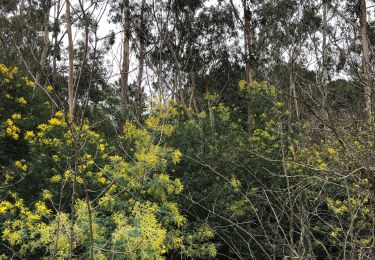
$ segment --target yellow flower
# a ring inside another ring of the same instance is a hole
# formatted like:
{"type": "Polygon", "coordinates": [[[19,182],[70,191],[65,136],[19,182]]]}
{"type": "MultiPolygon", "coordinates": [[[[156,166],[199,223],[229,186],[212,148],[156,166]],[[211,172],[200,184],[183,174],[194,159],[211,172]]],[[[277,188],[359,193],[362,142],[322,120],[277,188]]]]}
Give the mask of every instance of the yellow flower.
{"type": "Polygon", "coordinates": [[[177,164],[180,160],[182,155],[180,151],[178,149],[174,151],[172,155],[172,160],[174,164],[177,164]]]}
{"type": "Polygon", "coordinates": [[[336,154],[336,150],[334,148],[330,148],[330,146],[327,150],[328,154],[332,156],[335,156],[336,154]]]}
{"type": "Polygon", "coordinates": [[[105,145],[103,144],[99,144],[99,150],[102,152],[104,152],[105,148],[105,145]]]}
{"type": "Polygon", "coordinates": [[[31,138],[35,137],[35,135],[33,131],[26,131],[24,138],[27,140],[31,139],[31,138]]]}
{"type": "Polygon", "coordinates": [[[25,98],[23,97],[21,97],[17,99],[18,102],[22,105],[28,104],[27,103],[27,102],[25,98]]]}
{"type": "Polygon", "coordinates": [[[9,73],[9,69],[3,64],[0,64],[0,72],[4,74],[8,74],[9,73]]]}
{"type": "Polygon", "coordinates": [[[64,117],[64,116],[63,112],[59,111],[58,110],[55,114],[55,117],[64,117]]]}
{"type": "Polygon", "coordinates": [[[33,88],[35,88],[36,84],[35,82],[30,80],[26,77],[21,78],[25,81],[26,86],[33,88]]]}
{"type": "Polygon", "coordinates": [[[57,183],[61,180],[61,176],[59,175],[55,175],[51,177],[50,181],[53,183],[57,183]]]}
{"type": "Polygon", "coordinates": [[[12,74],[17,74],[18,72],[18,67],[13,67],[12,72],[12,74]]]}
{"type": "Polygon", "coordinates": [[[239,83],[239,88],[241,91],[246,89],[247,85],[247,82],[244,80],[240,80],[239,83]]]}
{"type": "Polygon", "coordinates": [[[13,97],[9,94],[6,94],[4,95],[6,99],[11,99],[13,97]]]}
{"type": "Polygon", "coordinates": [[[4,213],[10,208],[12,207],[11,203],[7,201],[1,201],[0,204],[0,215],[4,213]]]}
{"type": "Polygon", "coordinates": [[[58,155],[54,155],[52,156],[53,160],[53,161],[58,162],[60,158],[59,157],[58,155]]]}
{"type": "Polygon", "coordinates": [[[28,166],[26,164],[22,164],[22,162],[20,161],[16,161],[15,164],[15,166],[23,171],[27,171],[28,166]]]}
{"type": "Polygon", "coordinates": [[[39,201],[39,202],[36,203],[36,208],[37,212],[41,214],[42,215],[49,215],[51,212],[51,210],[47,208],[44,202],[39,201]]]}
{"type": "Polygon", "coordinates": [[[11,119],[7,119],[6,123],[7,123],[8,126],[12,126],[13,125],[13,121],[11,119]]]}
{"type": "Polygon", "coordinates": [[[59,126],[63,124],[63,121],[58,119],[54,117],[55,118],[51,118],[49,121],[50,124],[52,125],[59,126]]]}
{"type": "Polygon", "coordinates": [[[12,119],[17,120],[17,119],[21,119],[21,115],[18,113],[16,113],[12,115],[12,119]]]}
{"type": "Polygon", "coordinates": [[[52,195],[50,191],[45,189],[43,191],[43,198],[44,200],[48,200],[52,198],[52,195]]]}
{"type": "Polygon", "coordinates": [[[51,92],[55,89],[50,85],[48,85],[46,88],[48,92],[51,92]]]}
{"type": "Polygon", "coordinates": [[[106,178],[102,177],[101,177],[99,178],[98,179],[99,183],[104,184],[106,183],[106,178]]]}
{"type": "Polygon", "coordinates": [[[7,123],[10,126],[6,129],[6,133],[13,138],[13,139],[18,140],[19,136],[20,130],[19,128],[13,125],[13,121],[9,119],[8,118],[7,123]]]}
{"type": "Polygon", "coordinates": [[[45,131],[49,129],[49,126],[45,124],[40,124],[40,126],[39,124],[37,128],[41,130],[41,131],[45,131]]]}
{"type": "Polygon", "coordinates": [[[83,184],[84,181],[83,180],[81,177],[77,176],[76,179],[77,183],[82,184],[83,184]]]}

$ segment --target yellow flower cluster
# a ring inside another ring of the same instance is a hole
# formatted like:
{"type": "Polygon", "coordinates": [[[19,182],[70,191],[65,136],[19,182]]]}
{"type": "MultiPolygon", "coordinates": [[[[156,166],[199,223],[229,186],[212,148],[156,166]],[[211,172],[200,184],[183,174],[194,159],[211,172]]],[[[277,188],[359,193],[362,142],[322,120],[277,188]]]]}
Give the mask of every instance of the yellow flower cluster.
{"type": "Polygon", "coordinates": [[[240,80],[238,84],[239,84],[239,88],[241,91],[246,89],[247,87],[247,82],[244,80],[240,80]]]}
{"type": "Polygon", "coordinates": [[[59,111],[58,110],[55,114],[55,117],[61,118],[65,116],[64,115],[63,112],[59,111]]]}
{"type": "Polygon", "coordinates": [[[51,210],[47,208],[44,202],[38,201],[36,204],[36,209],[39,214],[44,215],[49,215],[51,212],[51,210]]]}
{"type": "Polygon", "coordinates": [[[52,199],[52,194],[49,190],[45,189],[43,191],[43,198],[44,200],[48,200],[52,199]]]}
{"type": "Polygon", "coordinates": [[[51,92],[55,89],[50,85],[48,85],[46,88],[48,92],[51,92]]]}
{"type": "Polygon", "coordinates": [[[0,215],[5,213],[6,211],[12,207],[12,204],[10,202],[3,200],[5,201],[1,201],[0,204],[0,215]]]}
{"type": "Polygon", "coordinates": [[[182,154],[177,148],[172,154],[172,161],[174,164],[178,164],[176,163],[180,162],[182,154]]]}
{"type": "Polygon", "coordinates": [[[11,137],[15,140],[18,140],[19,138],[20,129],[14,125],[14,123],[11,119],[7,119],[6,123],[8,126],[6,130],[7,135],[11,137]]]}
{"type": "Polygon", "coordinates": [[[16,67],[12,67],[14,68],[10,69],[3,64],[0,64],[0,73],[4,75],[6,78],[5,77],[5,82],[9,82],[9,79],[13,79],[14,75],[18,73],[18,68],[16,67]]]}
{"type": "Polygon", "coordinates": [[[20,114],[18,113],[16,113],[12,115],[12,119],[17,120],[22,118],[20,114]]]}
{"type": "Polygon", "coordinates": [[[21,97],[17,99],[18,103],[22,105],[28,104],[27,103],[27,102],[25,98],[23,97],[21,97]]]}
{"type": "Polygon", "coordinates": [[[40,126],[39,124],[37,128],[41,130],[43,132],[49,129],[50,127],[48,125],[44,124],[40,124],[40,126]]]}
{"type": "Polygon", "coordinates": [[[55,117],[54,117],[50,119],[49,122],[50,124],[56,126],[60,126],[64,124],[64,120],[61,120],[55,117]]]}
{"type": "Polygon", "coordinates": [[[105,150],[105,144],[99,144],[98,149],[101,151],[99,152],[104,152],[105,150]]]}
{"type": "Polygon", "coordinates": [[[26,77],[22,77],[22,78],[24,81],[26,85],[27,86],[33,88],[37,87],[36,86],[36,83],[35,82],[30,80],[26,77]]]}
{"type": "Polygon", "coordinates": [[[33,131],[26,131],[24,138],[27,140],[31,140],[34,136],[35,138],[35,135],[33,131]]]}
{"type": "Polygon", "coordinates": [[[23,171],[27,171],[28,167],[25,163],[24,165],[21,161],[16,161],[15,164],[15,166],[23,171]]]}

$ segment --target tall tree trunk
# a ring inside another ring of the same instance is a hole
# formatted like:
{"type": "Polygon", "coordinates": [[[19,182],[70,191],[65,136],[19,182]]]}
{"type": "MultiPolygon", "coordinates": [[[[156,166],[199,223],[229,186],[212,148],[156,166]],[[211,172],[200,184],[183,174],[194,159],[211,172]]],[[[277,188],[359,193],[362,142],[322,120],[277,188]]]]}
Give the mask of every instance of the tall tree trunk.
{"type": "MultiPolygon", "coordinates": [[[[40,67],[36,73],[36,79],[37,85],[40,84],[41,72],[44,70],[47,57],[48,53],[49,45],[49,15],[51,7],[51,2],[47,2],[46,5],[44,16],[44,33],[43,46],[39,64],[40,64],[40,67]]],[[[39,88],[35,88],[36,91],[39,88]]]]}
{"type": "Polygon", "coordinates": [[[372,85],[371,74],[370,63],[369,50],[368,27],[366,9],[366,0],[360,0],[360,8],[359,12],[360,18],[360,33],[362,52],[362,60],[364,84],[365,109],[368,116],[371,117],[372,113],[372,85]]]}
{"type": "Polygon", "coordinates": [[[140,29],[139,36],[140,45],[139,64],[137,80],[136,93],[136,114],[138,118],[140,118],[142,113],[142,85],[143,71],[145,55],[145,29],[146,31],[145,24],[144,14],[145,8],[145,0],[142,0],[141,5],[140,29]]]}
{"type": "Polygon", "coordinates": [[[130,35],[130,9],[129,0],[124,0],[123,21],[123,35],[124,33],[123,46],[122,62],[121,73],[121,79],[120,102],[120,110],[122,114],[124,114],[126,110],[128,101],[128,83],[129,71],[129,67],[130,35]]]}
{"type": "Polygon", "coordinates": [[[71,5],[70,0],[66,0],[66,22],[68,38],[68,100],[69,114],[72,115],[74,114],[74,88],[73,71],[74,59],[73,40],[72,31],[71,18],[71,14],[70,9],[71,5]]]}
{"type": "Polygon", "coordinates": [[[328,51],[327,44],[327,6],[324,0],[323,1],[323,16],[322,45],[322,68],[321,83],[320,81],[322,95],[321,106],[321,113],[324,121],[327,121],[328,119],[327,103],[328,93],[327,85],[328,83],[327,52],[328,51]]]}
{"type": "MultiPolygon", "coordinates": [[[[70,0],[66,0],[66,22],[68,38],[68,100],[69,116],[72,117],[68,120],[73,120],[74,110],[74,97],[73,65],[74,54],[73,53],[73,42],[72,33],[71,16],[70,9],[71,5],[70,0]]],[[[75,206],[76,184],[76,176],[74,172],[74,176],[72,185],[71,208],[71,221],[70,225],[69,248],[69,259],[74,259],[74,240],[75,240],[74,236],[75,214],[75,206]]]]}
{"type": "Polygon", "coordinates": [[[252,50],[252,32],[251,19],[251,15],[248,4],[247,5],[247,0],[242,0],[243,13],[244,19],[243,17],[244,33],[244,46],[245,50],[246,68],[246,78],[248,85],[248,120],[247,118],[249,130],[250,132],[251,130],[253,118],[251,108],[251,85],[253,81],[253,77],[252,50]]]}
{"type": "Polygon", "coordinates": [[[66,0],[66,22],[68,38],[68,101],[69,113],[72,117],[74,113],[74,94],[73,67],[73,63],[74,59],[73,46],[72,27],[71,22],[71,14],[70,9],[71,5],[70,0],[66,0]]]}
{"type": "Polygon", "coordinates": [[[53,85],[56,81],[57,71],[57,66],[58,46],[58,36],[60,8],[60,0],[58,0],[54,7],[54,15],[55,15],[54,19],[53,36],[52,34],[53,42],[53,50],[52,69],[52,81],[53,85]]]}
{"type": "Polygon", "coordinates": [[[296,122],[299,123],[300,117],[298,102],[297,94],[296,89],[296,85],[294,75],[294,71],[293,66],[290,73],[290,92],[292,96],[293,103],[296,117],[296,122]]]}

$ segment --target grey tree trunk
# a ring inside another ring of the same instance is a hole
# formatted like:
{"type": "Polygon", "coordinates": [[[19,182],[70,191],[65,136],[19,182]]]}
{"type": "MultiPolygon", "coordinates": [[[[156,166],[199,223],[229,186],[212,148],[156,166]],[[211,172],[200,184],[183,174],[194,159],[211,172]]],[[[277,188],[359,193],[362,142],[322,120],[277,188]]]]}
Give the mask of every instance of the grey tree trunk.
{"type": "MultiPolygon", "coordinates": [[[[45,67],[45,65],[48,53],[49,45],[49,15],[51,7],[51,6],[50,2],[49,4],[46,8],[44,16],[44,33],[43,38],[44,36],[43,43],[43,48],[42,50],[39,65],[40,63],[40,67],[36,73],[36,79],[37,85],[40,84],[41,74],[45,67]]],[[[34,89],[37,90],[37,88],[34,89]]]]}
{"type": "Polygon", "coordinates": [[[139,38],[140,43],[139,58],[139,64],[137,80],[136,93],[136,105],[135,103],[136,113],[137,117],[140,118],[142,113],[142,84],[143,72],[145,56],[145,36],[144,36],[146,28],[145,27],[144,13],[145,9],[145,0],[142,0],[141,5],[140,30],[139,34],[140,40],[139,38]]]}
{"type": "Polygon", "coordinates": [[[365,107],[365,111],[370,118],[372,114],[372,81],[370,63],[369,45],[368,32],[368,28],[366,8],[366,0],[360,0],[360,8],[359,12],[360,16],[360,35],[362,51],[362,58],[363,74],[364,81],[363,83],[364,87],[365,107]]]}
{"type": "Polygon", "coordinates": [[[122,62],[121,71],[121,78],[120,101],[120,110],[122,114],[124,114],[126,110],[128,101],[128,85],[129,69],[130,39],[130,9],[129,0],[124,0],[123,21],[123,29],[124,33],[123,46],[122,62]]]}
{"type": "Polygon", "coordinates": [[[74,113],[74,89],[73,72],[74,58],[73,41],[72,32],[71,17],[71,13],[70,9],[71,5],[70,0],[66,0],[66,22],[68,38],[68,100],[69,114],[72,116],[74,113]]]}
{"type": "Polygon", "coordinates": [[[248,86],[248,117],[247,119],[248,123],[249,131],[251,130],[253,118],[251,108],[251,95],[252,97],[251,90],[251,85],[253,81],[253,77],[252,50],[252,40],[253,42],[252,34],[252,30],[250,12],[249,7],[247,3],[247,0],[242,0],[243,16],[244,16],[243,20],[244,30],[244,46],[245,50],[246,68],[246,79],[248,86]]]}

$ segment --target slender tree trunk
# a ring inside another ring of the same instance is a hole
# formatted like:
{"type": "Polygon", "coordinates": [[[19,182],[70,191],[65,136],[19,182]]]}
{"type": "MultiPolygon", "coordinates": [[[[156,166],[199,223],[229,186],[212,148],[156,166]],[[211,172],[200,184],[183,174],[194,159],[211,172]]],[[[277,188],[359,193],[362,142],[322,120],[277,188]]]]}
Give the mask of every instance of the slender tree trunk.
{"type": "Polygon", "coordinates": [[[360,0],[360,8],[359,12],[360,18],[360,35],[362,51],[362,60],[364,84],[365,109],[368,116],[371,117],[372,113],[372,83],[371,76],[369,48],[368,29],[367,17],[366,10],[366,0],[360,0]]]}
{"type": "MultiPolygon", "coordinates": [[[[68,101],[69,115],[73,120],[74,110],[74,98],[73,63],[74,56],[73,51],[73,44],[72,31],[70,5],[71,5],[70,0],[66,0],[66,22],[68,38],[68,101]]],[[[75,238],[74,235],[75,213],[75,207],[76,185],[76,175],[74,171],[72,187],[71,206],[71,221],[70,226],[69,249],[69,259],[74,259],[74,242],[75,238]]]]}
{"type": "Polygon", "coordinates": [[[60,6],[60,0],[58,0],[56,5],[54,7],[54,14],[55,16],[54,20],[53,36],[53,47],[54,45],[53,51],[52,70],[52,81],[53,85],[56,81],[57,71],[57,66],[58,46],[58,28],[55,27],[58,26],[59,26],[59,22],[60,6]]]}
{"type": "Polygon", "coordinates": [[[289,129],[291,126],[293,115],[295,112],[295,119],[297,123],[299,123],[300,117],[298,102],[297,94],[296,90],[296,86],[294,76],[293,64],[289,66],[291,66],[291,70],[289,76],[289,110],[288,123],[289,129]],[[294,109],[294,113],[293,112],[294,109]]]}
{"type": "Polygon", "coordinates": [[[74,59],[73,46],[72,27],[71,22],[71,14],[70,9],[71,5],[70,0],[66,0],[66,22],[68,38],[68,101],[69,113],[72,117],[74,113],[74,94],[73,67],[73,63],[74,59]]]}
{"type": "Polygon", "coordinates": [[[143,73],[145,54],[145,29],[146,31],[145,24],[144,14],[145,8],[145,0],[142,0],[141,5],[141,16],[139,37],[140,45],[139,64],[137,80],[136,95],[136,113],[138,118],[140,118],[142,113],[142,83],[143,73]]]}
{"type": "MultiPolygon", "coordinates": [[[[51,3],[49,1],[45,9],[44,18],[44,32],[43,47],[41,55],[39,65],[40,63],[40,69],[39,67],[36,73],[36,81],[39,85],[40,84],[41,72],[44,70],[47,57],[48,53],[49,45],[49,15],[51,7],[51,3]]],[[[39,88],[35,88],[36,91],[39,88]]]]}
{"type": "Polygon", "coordinates": [[[298,102],[297,94],[296,89],[296,85],[294,77],[294,71],[292,68],[290,75],[290,85],[292,97],[293,102],[294,106],[294,108],[296,116],[296,122],[299,123],[300,117],[298,102]]]}
{"type": "Polygon", "coordinates": [[[122,114],[124,114],[126,110],[128,101],[128,86],[129,66],[129,62],[130,40],[130,9],[129,0],[124,0],[123,21],[123,29],[124,33],[123,46],[122,63],[121,72],[121,79],[120,102],[120,110],[122,114]]]}
{"type": "Polygon", "coordinates": [[[253,118],[251,108],[251,95],[252,97],[251,90],[251,85],[253,81],[253,75],[252,52],[252,35],[251,16],[248,4],[247,5],[247,0],[242,0],[243,11],[244,37],[244,46],[245,50],[246,68],[246,79],[249,87],[248,88],[248,120],[247,118],[248,123],[249,131],[251,131],[253,120],[253,118]]]}
{"type": "Polygon", "coordinates": [[[323,17],[322,44],[322,68],[321,85],[322,91],[321,89],[322,94],[321,107],[321,113],[324,121],[327,121],[328,119],[327,103],[328,93],[327,85],[328,83],[328,78],[327,57],[327,50],[328,52],[327,45],[327,6],[324,0],[323,1],[323,17]]]}

